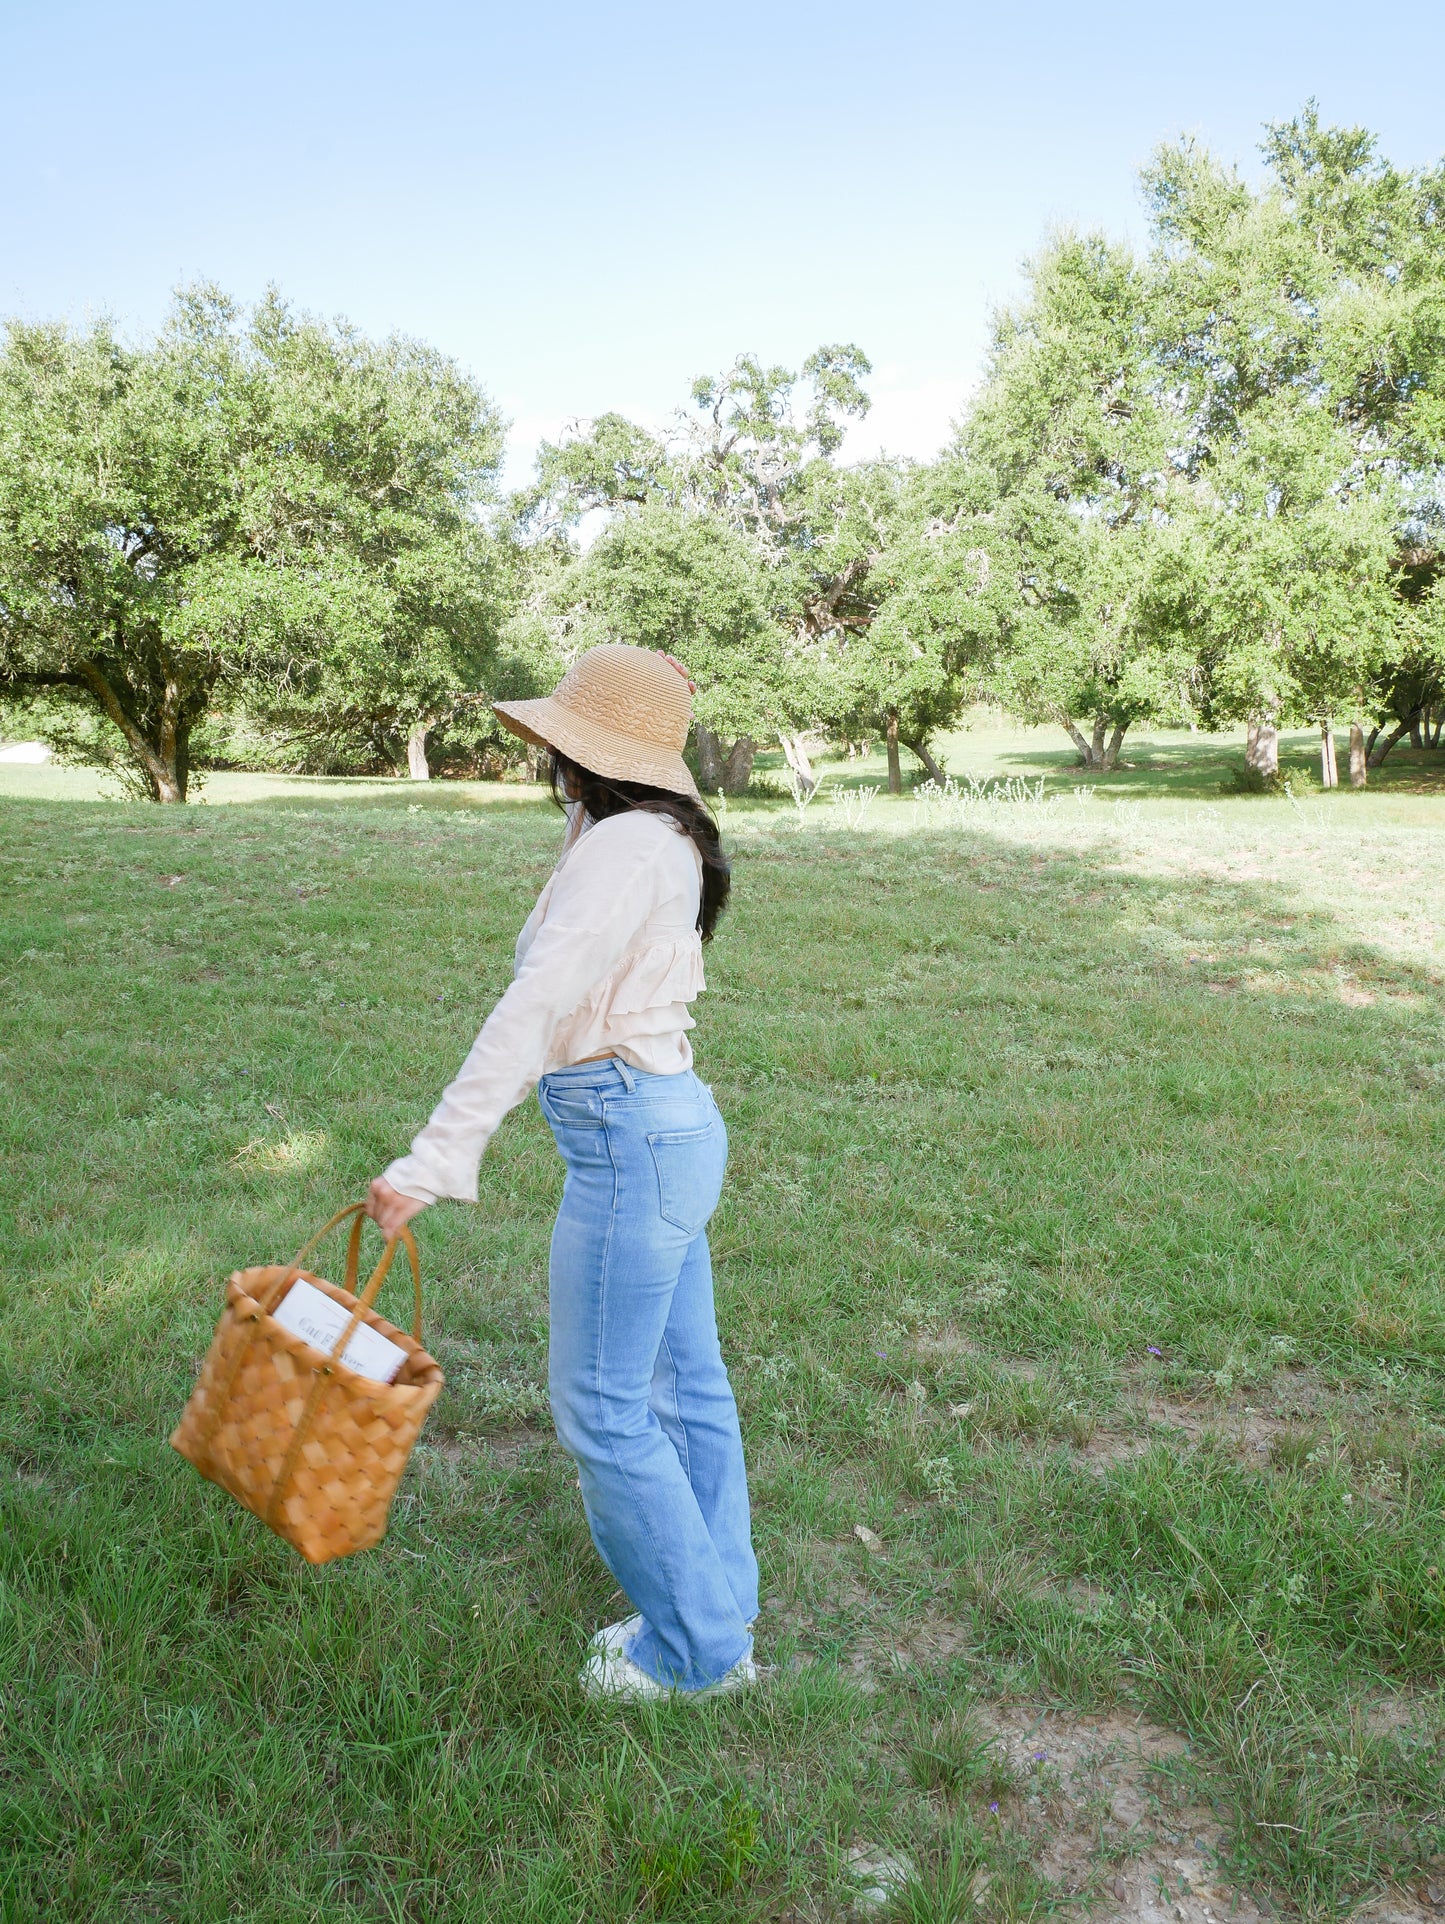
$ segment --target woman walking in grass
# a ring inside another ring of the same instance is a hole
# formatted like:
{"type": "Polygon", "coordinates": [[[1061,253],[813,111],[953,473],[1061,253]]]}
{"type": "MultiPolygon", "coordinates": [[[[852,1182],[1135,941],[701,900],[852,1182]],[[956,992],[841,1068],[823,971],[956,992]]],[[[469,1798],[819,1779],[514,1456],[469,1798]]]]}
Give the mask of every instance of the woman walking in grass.
{"type": "Polygon", "coordinates": [[[726,1129],[709,1091],[692,1072],[688,1005],[704,988],[701,950],[728,898],[729,872],[715,825],[681,756],[691,717],[691,681],[670,657],[608,644],[583,654],[549,698],[494,705],[508,729],[551,752],[552,790],[569,815],[561,858],[517,940],[515,976],[423,1131],[370,1187],[369,1210],[388,1236],[438,1199],[476,1200],[479,1157],[500,1120],[535,1085],[567,1170],[551,1246],[549,1384],[557,1436],[576,1462],[593,1543],[638,1613],[597,1633],[580,1680],[589,1693],[633,1700],[730,1691],[755,1681],[750,1626],[757,1610],[757,1574],[737,1410],[718,1345],[706,1227],[720,1194],[727,1153],[726,1129]]]}

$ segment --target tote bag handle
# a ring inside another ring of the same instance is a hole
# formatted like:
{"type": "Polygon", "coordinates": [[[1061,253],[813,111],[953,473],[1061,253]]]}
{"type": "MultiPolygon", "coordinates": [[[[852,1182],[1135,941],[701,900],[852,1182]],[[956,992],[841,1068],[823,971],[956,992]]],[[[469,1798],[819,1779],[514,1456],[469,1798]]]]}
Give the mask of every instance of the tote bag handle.
{"type": "Polygon", "coordinates": [[[364,1290],[358,1289],[360,1244],[366,1215],[366,1204],[358,1202],[341,1209],[303,1245],[272,1289],[263,1307],[271,1314],[282,1296],[297,1279],[304,1260],[334,1228],[349,1217],[353,1220],[348,1242],[344,1286],[351,1295],[359,1297],[359,1308],[331,1355],[333,1359],[343,1351],[359,1319],[359,1310],[371,1307],[390,1268],[398,1247],[406,1246],[414,1281],[414,1314],[413,1335],[418,1344],[422,1344],[422,1293],[418,1250],[410,1228],[404,1225],[399,1236],[390,1240],[364,1290]]]}

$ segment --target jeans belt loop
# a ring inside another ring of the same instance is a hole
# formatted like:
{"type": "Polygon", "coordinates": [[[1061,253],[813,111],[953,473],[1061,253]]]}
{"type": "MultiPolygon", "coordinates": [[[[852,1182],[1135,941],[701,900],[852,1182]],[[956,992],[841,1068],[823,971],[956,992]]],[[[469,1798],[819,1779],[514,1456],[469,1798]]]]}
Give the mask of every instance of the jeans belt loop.
{"type": "Polygon", "coordinates": [[[629,1094],[634,1093],[636,1085],[633,1073],[629,1066],[619,1055],[613,1058],[615,1068],[629,1094]]]}

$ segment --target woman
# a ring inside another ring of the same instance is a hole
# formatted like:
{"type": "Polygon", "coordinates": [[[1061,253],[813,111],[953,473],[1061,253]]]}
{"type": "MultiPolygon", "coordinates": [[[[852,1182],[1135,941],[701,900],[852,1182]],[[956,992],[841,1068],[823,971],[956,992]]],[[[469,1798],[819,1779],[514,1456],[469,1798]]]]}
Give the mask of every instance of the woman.
{"type": "Polygon", "coordinates": [[[369,1210],[388,1236],[440,1198],[476,1200],[479,1157],[502,1117],[535,1085],[567,1170],[551,1246],[549,1384],[557,1436],[576,1462],[593,1543],[638,1614],[597,1632],[581,1680],[588,1693],[634,1700],[730,1691],[756,1681],[750,1626],[757,1610],[757,1572],[737,1411],[718,1345],[706,1227],[722,1188],[727,1131],[710,1093],[692,1072],[688,1005],[704,987],[701,950],[727,900],[729,875],[716,830],[681,755],[690,722],[692,684],[671,657],[607,644],[583,654],[549,698],[493,705],[507,728],[552,752],[552,789],[570,817],[562,854],[517,942],[516,974],[424,1130],[370,1187],[369,1210]]]}

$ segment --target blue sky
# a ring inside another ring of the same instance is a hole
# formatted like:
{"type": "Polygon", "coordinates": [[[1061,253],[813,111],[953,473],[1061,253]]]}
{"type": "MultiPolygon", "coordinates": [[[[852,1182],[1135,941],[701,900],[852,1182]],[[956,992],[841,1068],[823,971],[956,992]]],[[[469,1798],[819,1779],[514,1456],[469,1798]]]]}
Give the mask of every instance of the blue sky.
{"type": "Polygon", "coordinates": [[[850,448],[928,454],[978,373],[990,305],[1012,292],[1020,259],[1058,222],[1142,233],[1133,177],[1157,141],[1188,130],[1250,169],[1262,121],[1290,116],[1313,93],[1328,118],[1372,126],[1393,159],[1421,165],[1445,153],[1445,7],[1416,8],[1380,32],[1354,0],[1224,0],[1204,10],[1137,5],[799,4],[472,5],[260,0],[245,6],[160,0],[132,15],[83,0],[0,0],[0,310],[43,316],[108,311],[135,331],[155,324],[175,283],[204,276],[249,299],[272,279],[300,306],[432,340],[474,371],[513,419],[515,480],[539,435],[610,406],[660,419],[698,374],[744,350],[794,363],[821,341],[857,340],[875,362],[875,412],[850,448]]]}

